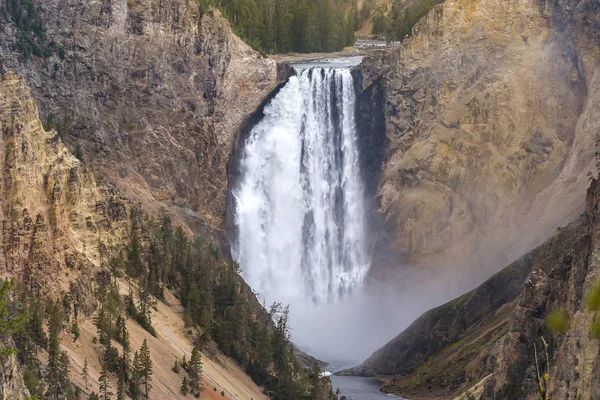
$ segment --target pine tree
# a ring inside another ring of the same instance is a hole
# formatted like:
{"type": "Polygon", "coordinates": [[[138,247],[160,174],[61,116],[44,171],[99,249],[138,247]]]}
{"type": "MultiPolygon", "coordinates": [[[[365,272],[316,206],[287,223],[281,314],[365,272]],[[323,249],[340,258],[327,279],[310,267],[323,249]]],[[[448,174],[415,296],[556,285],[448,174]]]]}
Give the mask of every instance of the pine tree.
{"type": "Polygon", "coordinates": [[[195,278],[191,284],[189,293],[188,297],[188,301],[186,305],[186,311],[189,310],[189,313],[194,323],[199,323],[202,310],[202,302],[200,296],[200,292],[196,283],[195,278]]]}
{"type": "Polygon", "coordinates": [[[201,354],[195,346],[192,350],[191,356],[189,364],[189,370],[188,370],[190,377],[192,386],[197,389],[202,376],[202,365],[201,354]]]}
{"type": "Polygon", "coordinates": [[[141,366],[140,359],[138,351],[135,351],[133,359],[132,368],[132,374],[130,382],[130,391],[132,399],[137,399],[140,393],[139,386],[140,381],[141,377],[141,366]]]}
{"type": "Polygon", "coordinates": [[[48,339],[43,327],[44,321],[43,307],[40,298],[37,296],[29,301],[29,316],[26,330],[32,342],[36,345],[43,348],[47,347],[47,341],[48,339]]]}
{"type": "Polygon", "coordinates": [[[121,375],[119,375],[117,390],[117,400],[125,400],[125,380],[123,376],[121,375]]]}
{"type": "Polygon", "coordinates": [[[65,399],[68,400],[75,400],[76,398],[76,391],[74,391],[72,383],[71,385],[69,382],[66,388],[65,399]]]}
{"type": "Polygon", "coordinates": [[[140,375],[145,392],[145,397],[149,399],[149,392],[152,387],[150,384],[152,373],[152,363],[150,355],[150,351],[146,340],[145,338],[140,350],[139,355],[140,375]]]}
{"type": "Polygon", "coordinates": [[[101,373],[99,379],[99,386],[100,400],[110,400],[110,396],[113,394],[110,390],[110,386],[109,375],[107,368],[107,363],[103,361],[101,368],[101,373]]]}
{"type": "Polygon", "coordinates": [[[89,387],[88,381],[89,379],[89,372],[87,356],[84,360],[84,363],[81,375],[82,377],[83,382],[84,380],[86,391],[89,387]]]}
{"type": "Polygon", "coordinates": [[[68,366],[64,365],[69,359],[63,355],[60,345],[60,336],[63,326],[63,313],[59,301],[49,303],[49,312],[48,329],[49,333],[48,350],[48,373],[46,378],[48,387],[47,394],[47,398],[56,399],[60,398],[66,388],[66,383],[68,383],[68,375],[64,374],[65,370],[68,366]]]}
{"type": "Polygon", "coordinates": [[[186,356],[184,353],[181,363],[182,366],[186,371],[188,367],[188,362],[186,358],[186,356]]]}
{"type": "Polygon", "coordinates": [[[188,391],[188,385],[186,377],[184,375],[181,387],[181,392],[183,395],[187,395],[188,391]]]}
{"type": "Polygon", "coordinates": [[[142,273],[144,269],[144,265],[141,258],[141,246],[139,236],[137,230],[133,230],[130,243],[127,249],[127,272],[129,276],[134,277],[139,277],[142,273]]]}

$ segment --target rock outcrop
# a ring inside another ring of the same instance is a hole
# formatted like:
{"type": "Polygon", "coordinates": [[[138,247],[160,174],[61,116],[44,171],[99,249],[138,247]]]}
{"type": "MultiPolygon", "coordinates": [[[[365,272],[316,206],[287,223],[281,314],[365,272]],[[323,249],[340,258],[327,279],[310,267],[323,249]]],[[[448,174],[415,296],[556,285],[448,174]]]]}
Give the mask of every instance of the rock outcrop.
{"type": "Polygon", "coordinates": [[[277,83],[277,69],[275,61],[261,57],[233,33],[226,19],[216,9],[201,13],[196,2],[178,0],[166,2],[159,0],[97,2],[72,0],[64,1],[53,0],[40,3],[40,15],[46,27],[48,39],[59,51],[52,56],[25,60],[15,48],[19,36],[17,27],[9,20],[0,22],[0,64],[4,69],[24,75],[30,84],[44,121],[51,118],[65,130],[65,139],[73,148],[78,142],[83,148],[85,157],[132,200],[140,200],[150,213],[163,208],[194,231],[221,226],[224,214],[227,181],[226,166],[232,146],[237,138],[239,127],[277,83]]]}
{"type": "MultiPolygon", "coordinates": [[[[94,174],[87,165],[74,156],[54,130],[45,131],[39,118],[36,103],[24,78],[9,72],[0,76],[0,165],[2,169],[0,180],[0,216],[3,222],[0,237],[0,278],[13,277],[44,296],[53,297],[67,292],[76,310],[68,315],[70,321],[78,320],[82,335],[75,343],[69,333],[63,332],[63,346],[70,358],[70,379],[82,389],[86,397],[92,389],[98,392],[98,378],[101,369],[96,327],[91,317],[97,310],[98,278],[105,275],[106,260],[102,264],[100,248],[104,249],[104,258],[110,251],[122,249],[129,242],[132,227],[141,223],[142,209],[120,195],[118,190],[102,181],[96,181],[94,174]],[[81,373],[86,357],[89,362],[90,386],[83,382],[81,373]]],[[[131,341],[137,347],[147,338],[155,367],[154,382],[161,382],[153,389],[157,398],[183,398],[179,391],[181,377],[170,370],[177,357],[189,356],[194,345],[192,335],[183,322],[183,306],[169,291],[165,291],[165,298],[153,308],[153,322],[158,333],[156,338],[131,319],[127,321],[131,341]]],[[[215,354],[204,354],[204,385],[211,390],[223,391],[228,397],[244,399],[267,399],[263,392],[236,363],[215,349],[215,354]]],[[[29,398],[23,379],[22,366],[15,354],[0,358],[0,399],[29,398]]],[[[255,297],[251,306],[266,315],[255,297]]],[[[112,386],[116,387],[116,378],[112,377],[112,386]]],[[[124,293],[129,286],[122,282],[124,293]]],[[[0,341],[11,340],[3,336],[0,341]]],[[[244,290],[251,292],[245,285],[244,290]]]]}
{"type": "Polygon", "coordinates": [[[596,170],[594,151],[600,128],[598,110],[600,98],[600,4],[596,1],[545,1],[448,0],[430,12],[414,29],[414,35],[390,54],[380,53],[367,58],[360,70],[365,101],[372,99],[373,87],[382,87],[385,110],[385,144],[378,196],[391,255],[377,260],[375,274],[387,275],[408,266],[434,273],[436,279],[453,279],[459,270],[461,289],[480,280],[522,255],[526,254],[465,295],[428,312],[359,366],[345,373],[380,377],[384,382],[383,390],[415,399],[539,399],[533,344],[542,349],[541,336],[548,340],[550,352],[550,399],[599,398],[600,342],[589,334],[595,314],[586,308],[585,296],[600,274],[597,259],[600,186],[596,180],[584,195],[596,170]],[[555,310],[566,310],[571,324],[562,335],[548,329],[545,320],[555,310]]]}
{"type": "MultiPolygon", "coordinates": [[[[0,399],[3,400],[26,399],[30,397],[30,393],[24,383],[22,367],[15,354],[0,357],[0,399]]],[[[13,343],[2,343],[2,347],[12,347],[13,343]]]]}
{"type": "MultiPolygon", "coordinates": [[[[123,238],[128,237],[131,205],[114,190],[109,187],[97,185],[93,174],[71,152],[62,142],[55,131],[45,131],[38,117],[37,106],[24,79],[11,73],[0,76],[0,163],[2,170],[0,189],[0,214],[2,221],[0,263],[2,277],[12,276],[48,292],[88,286],[84,282],[89,279],[89,270],[99,264],[99,242],[106,246],[123,242],[123,238]]],[[[82,305],[91,303],[85,297],[94,295],[90,290],[75,290],[82,305]]],[[[93,311],[95,304],[91,307],[82,307],[83,311],[93,311]]]]}
{"type": "Polygon", "coordinates": [[[385,144],[378,194],[381,215],[387,230],[396,265],[377,267],[397,270],[399,264],[443,271],[469,271],[471,283],[479,282],[544,240],[556,228],[574,220],[584,207],[584,194],[594,167],[594,142],[600,123],[596,109],[599,100],[598,59],[599,8],[597,1],[545,2],[534,0],[448,0],[432,10],[414,29],[414,35],[389,54],[373,54],[363,62],[364,89],[369,90],[375,84],[382,86],[385,118],[385,144]]]}
{"type": "Polygon", "coordinates": [[[600,184],[594,180],[587,196],[587,206],[585,214],[539,247],[504,269],[471,292],[426,313],[397,337],[376,352],[360,366],[346,372],[352,374],[384,377],[383,390],[416,399],[448,399],[468,391],[482,399],[532,399],[539,398],[535,366],[534,345],[541,351],[543,347],[542,336],[548,341],[550,358],[549,399],[596,399],[600,394],[600,339],[592,338],[590,330],[596,314],[587,308],[586,295],[600,276],[598,258],[600,219],[600,184]],[[566,332],[558,333],[549,329],[546,322],[549,315],[556,310],[565,310],[569,316],[570,325],[566,332]]]}

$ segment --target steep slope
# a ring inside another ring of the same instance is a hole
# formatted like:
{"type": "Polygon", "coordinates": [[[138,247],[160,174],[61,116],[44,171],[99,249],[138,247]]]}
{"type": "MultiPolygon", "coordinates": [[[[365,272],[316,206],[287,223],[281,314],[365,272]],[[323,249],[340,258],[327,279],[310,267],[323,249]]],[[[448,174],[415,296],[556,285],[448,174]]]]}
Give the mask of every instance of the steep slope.
{"type": "Polygon", "coordinates": [[[0,208],[3,224],[1,236],[2,250],[0,257],[3,277],[12,276],[24,281],[32,287],[37,287],[49,292],[69,289],[69,284],[76,286],[75,291],[81,295],[77,300],[85,314],[95,309],[95,300],[83,297],[92,295],[86,288],[91,284],[87,273],[98,261],[98,243],[103,242],[108,245],[123,239],[128,228],[131,205],[110,187],[98,186],[93,175],[63,144],[55,131],[46,132],[38,117],[36,104],[24,79],[8,72],[0,77],[0,160],[2,168],[0,208]],[[49,275],[55,279],[48,280],[49,275]]]}
{"type": "Polygon", "coordinates": [[[237,128],[277,83],[276,61],[263,58],[234,35],[226,19],[215,9],[201,15],[196,2],[179,0],[104,1],[52,0],[39,5],[39,15],[46,29],[45,42],[54,52],[49,55],[24,59],[19,49],[22,31],[6,13],[0,12],[0,69],[20,73],[30,83],[44,122],[51,119],[60,127],[68,144],[81,144],[87,159],[132,200],[140,200],[149,212],[165,207],[179,222],[185,222],[194,231],[219,227],[225,211],[226,165],[232,145],[237,139],[237,128]]]}
{"type": "MultiPolygon", "coordinates": [[[[192,397],[182,395],[179,389],[185,372],[176,373],[171,370],[176,360],[180,360],[185,356],[189,361],[193,344],[193,338],[184,326],[183,317],[183,309],[177,299],[167,292],[165,302],[157,302],[157,309],[153,314],[153,324],[157,331],[157,338],[152,336],[140,326],[131,320],[127,323],[132,348],[137,349],[141,346],[144,339],[148,341],[154,366],[153,386],[150,398],[163,399],[182,399],[192,397]]],[[[203,353],[203,388],[202,397],[218,399],[267,399],[260,388],[242,371],[238,365],[217,350],[214,354],[203,353]],[[222,390],[226,395],[221,395],[222,390]]],[[[81,323],[81,337],[74,343],[69,335],[63,336],[63,346],[68,351],[71,361],[71,378],[74,383],[82,388],[86,395],[93,391],[99,393],[98,380],[101,368],[99,357],[102,345],[93,343],[93,338],[97,336],[96,326],[88,319],[81,323]],[[90,377],[87,390],[81,374],[86,357],[87,358],[90,377]]],[[[111,378],[112,389],[117,387],[116,376],[111,378]]],[[[124,295],[126,292],[126,285],[122,285],[124,295]]]]}
{"type": "MultiPolygon", "coordinates": [[[[2,169],[0,208],[3,224],[1,240],[0,265],[2,278],[15,277],[34,291],[40,290],[50,296],[68,292],[78,312],[68,314],[69,321],[78,321],[82,332],[81,337],[74,343],[70,335],[63,331],[62,342],[71,360],[70,379],[81,387],[85,388],[80,375],[84,358],[88,358],[91,379],[89,390],[98,391],[97,380],[99,375],[100,345],[91,341],[97,334],[93,319],[97,310],[96,288],[98,276],[104,270],[100,260],[99,245],[108,248],[128,243],[132,224],[136,219],[141,217],[141,209],[119,195],[117,190],[96,182],[93,173],[68,150],[55,131],[45,132],[38,116],[36,104],[24,79],[12,73],[0,75],[0,158],[2,169]]],[[[181,358],[185,353],[189,360],[193,343],[192,336],[184,327],[182,305],[167,290],[164,302],[158,301],[153,316],[157,334],[156,339],[131,319],[127,322],[132,346],[138,349],[144,338],[148,340],[154,365],[153,398],[178,398],[182,378],[170,370],[176,357],[181,358]]],[[[247,376],[237,364],[214,349],[212,354],[204,353],[204,395],[220,399],[223,390],[225,398],[248,399],[266,398],[259,387],[247,376]]],[[[0,385],[0,397],[9,399],[29,396],[23,385],[21,366],[14,356],[2,359],[3,367],[0,385]]],[[[127,286],[123,284],[124,295],[127,286]]]]}
{"type": "Polygon", "coordinates": [[[376,352],[360,366],[345,373],[370,376],[392,375],[382,378],[385,383],[382,390],[418,399],[449,399],[472,388],[469,392],[484,399],[538,399],[534,354],[534,343],[541,349],[541,336],[549,341],[550,367],[550,399],[597,398],[600,394],[600,340],[591,337],[590,330],[595,314],[587,308],[585,295],[600,275],[597,250],[598,244],[600,184],[595,180],[588,192],[586,213],[576,222],[563,229],[554,237],[503,270],[469,293],[426,313],[397,337],[376,352]],[[549,330],[545,322],[551,312],[559,309],[567,311],[571,325],[563,335],[549,330]]]}
{"type": "Polygon", "coordinates": [[[484,280],[489,274],[537,245],[557,227],[569,223],[583,210],[583,200],[589,172],[594,171],[594,139],[599,122],[593,107],[598,102],[598,3],[593,1],[554,2],[503,0],[449,0],[433,9],[415,28],[413,36],[391,53],[381,52],[367,58],[359,72],[365,76],[363,91],[377,84],[382,88],[385,119],[385,142],[378,194],[381,218],[385,223],[390,247],[398,257],[389,257],[378,271],[397,270],[399,264],[434,270],[438,274],[449,271],[470,271],[471,283],[464,282],[465,287],[484,280]]]}

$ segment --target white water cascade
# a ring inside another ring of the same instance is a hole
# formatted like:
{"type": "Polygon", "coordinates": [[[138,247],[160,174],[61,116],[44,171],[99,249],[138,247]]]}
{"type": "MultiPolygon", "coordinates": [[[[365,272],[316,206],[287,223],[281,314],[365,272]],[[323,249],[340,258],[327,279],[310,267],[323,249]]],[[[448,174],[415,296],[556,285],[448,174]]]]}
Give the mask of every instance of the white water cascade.
{"type": "Polygon", "coordinates": [[[349,68],[329,67],[312,67],[299,70],[264,109],[264,117],[251,131],[245,143],[240,163],[241,178],[232,190],[235,201],[235,219],[237,234],[232,247],[234,256],[241,265],[245,279],[258,293],[260,298],[286,303],[307,299],[320,303],[333,300],[360,286],[370,266],[370,258],[366,247],[364,191],[360,170],[355,121],[355,95],[352,77],[349,68]]]}

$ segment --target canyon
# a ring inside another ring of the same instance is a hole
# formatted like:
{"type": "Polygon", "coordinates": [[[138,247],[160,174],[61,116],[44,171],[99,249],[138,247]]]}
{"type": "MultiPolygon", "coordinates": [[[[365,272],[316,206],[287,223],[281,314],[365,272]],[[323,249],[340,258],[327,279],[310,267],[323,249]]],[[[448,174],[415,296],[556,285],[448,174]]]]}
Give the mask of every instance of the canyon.
{"type": "MultiPolygon", "coordinates": [[[[361,51],[364,60],[350,71],[356,97],[356,160],[364,186],[365,236],[361,240],[373,257],[364,285],[398,293],[419,284],[435,282],[444,292],[414,306],[419,312],[454,299],[428,312],[348,374],[382,377],[385,391],[416,399],[452,398],[534,398],[537,391],[532,349],[540,335],[549,340],[552,350],[550,394],[555,398],[598,398],[599,344],[587,334],[595,315],[585,308],[585,295],[599,274],[595,257],[599,191],[595,154],[600,125],[600,5],[597,0],[447,0],[430,11],[398,47],[361,51]],[[572,324],[564,335],[547,331],[543,321],[558,308],[567,310],[572,324]]],[[[48,294],[70,291],[79,305],[84,328],[79,347],[64,341],[79,375],[82,353],[94,355],[92,315],[97,311],[95,272],[101,271],[99,241],[111,246],[128,242],[133,223],[144,215],[168,215],[188,233],[218,245],[228,255],[236,226],[232,203],[248,135],[264,117],[264,112],[296,72],[289,62],[262,56],[238,38],[217,9],[201,10],[195,2],[151,0],[94,2],[70,0],[48,0],[39,9],[57,53],[24,59],[17,49],[18,28],[0,13],[0,106],[1,154],[2,276],[25,278],[48,294]]],[[[137,345],[147,336],[153,352],[171,364],[193,346],[184,328],[181,303],[172,294],[157,310],[159,336],[155,340],[131,323],[137,345]]],[[[234,398],[264,398],[261,390],[236,363],[218,352],[207,357],[205,383],[234,398]]],[[[5,399],[28,395],[19,377],[22,373],[15,357],[8,357],[0,392],[5,399]]],[[[167,367],[158,373],[163,398],[179,398],[178,384],[167,367]]],[[[92,376],[98,376],[100,364],[94,362],[92,376]]]]}

